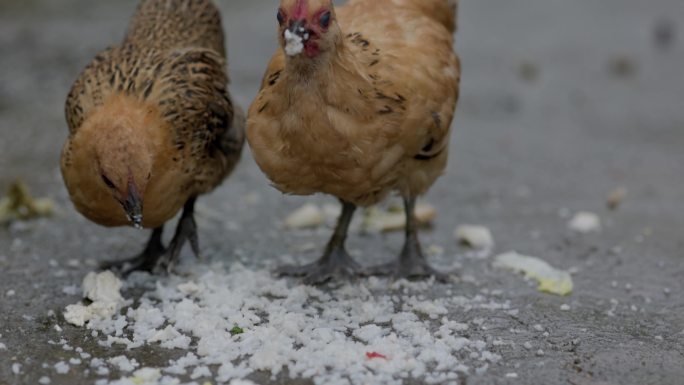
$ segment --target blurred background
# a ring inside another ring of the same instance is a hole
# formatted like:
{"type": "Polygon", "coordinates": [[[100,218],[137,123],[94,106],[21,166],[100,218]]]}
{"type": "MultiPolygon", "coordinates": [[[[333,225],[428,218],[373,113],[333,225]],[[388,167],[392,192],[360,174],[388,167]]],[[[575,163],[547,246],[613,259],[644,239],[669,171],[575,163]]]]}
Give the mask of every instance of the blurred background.
{"type": "MultiPolygon", "coordinates": [[[[677,212],[684,193],[680,182],[684,133],[684,77],[684,32],[679,24],[684,18],[684,5],[678,0],[603,0],[599,2],[588,0],[486,0],[462,1],[457,46],[463,61],[462,97],[455,125],[450,174],[459,176],[452,191],[482,190],[493,184],[547,189],[548,197],[569,203],[582,199],[578,191],[602,195],[617,184],[629,186],[632,199],[649,200],[642,215],[662,219],[677,212]]],[[[0,8],[0,188],[21,175],[38,191],[55,193],[60,190],[57,158],[66,133],[62,103],[75,77],[97,51],[120,40],[137,2],[133,0],[114,1],[44,0],[2,0],[0,8]]],[[[228,41],[232,93],[245,108],[256,93],[265,66],[275,47],[274,0],[238,1],[218,1],[223,12],[228,41]]],[[[243,166],[250,167],[251,160],[247,154],[243,166]]]]}
{"type": "MultiPolygon", "coordinates": [[[[595,303],[607,298],[638,299],[648,310],[645,320],[618,319],[596,321],[601,324],[633,322],[655,334],[684,321],[682,296],[662,296],[663,286],[680,290],[684,281],[684,38],[684,2],[678,0],[462,0],[456,45],[463,62],[461,98],[454,124],[449,171],[425,198],[440,210],[434,228],[423,233],[424,243],[442,248],[436,259],[447,264],[458,261],[468,273],[478,274],[525,303],[556,303],[514,286],[516,281],[488,271],[484,262],[463,257],[451,233],[459,223],[482,223],[493,229],[499,250],[512,249],[545,257],[551,263],[564,268],[579,267],[574,298],[587,304],[590,314],[595,303]],[[596,211],[605,222],[602,233],[580,237],[567,232],[567,215],[580,210],[596,211]],[[606,197],[618,188],[628,193],[618,211],[607,210],[606,197]],[[629,282],[634,291],[626,294],[606,282],[629,282]]],[[[39,221],[0,227],[0,286],[1,290],[26,288],[24,313],[55,297],[63,285],[74,284],[100,260],[125,257],[137,251],[148,235],[129,229],[104,229],[86,221],[70,206],[59,172],[59,154],[67,134],[63,113],[64,98],[78,73],[98,51],[121,40],[137,0],[0,0],[0,193],[16,179],[24,180],[34,195],[56,200],[56,216],[39,221]],[[28,285],[37,276],[41,285],[28,285]]],[[[271,188],[246,150],[238,170],[218,191],[200,201],[198,217],[202,247],[211,258],[258,263],[286,255],[314,258],[327,238],[328,230],[304,234],[284,234],[279,223],[290,211],[308,201],[335,202],[326,197],[300,198],[284,197],[271,188]]],[[[228,45],[232,95],[246,109],[256,93],[265,67],[276,46],[276,0],[215,0],[222,10],[228,45]]],[[[390,258],[400,248],[401,234],[351,238],[352,250],[363,250],[365,264],[390,258]]],[[[658,347],[644,348],[648,352],[632,357],[636,368],[641,361],[666,365],[665,378],[682,367],[658,347]]],[[[0,302],[0,312],[8,321],[20,319],[15,307],[0,302]]],[[[599,369],[608,374],[625,368],[612,368],[610,356],[599,369]]],[[[672,337],[674,351],[683,352],[681,337],[672,337]]],[[[74,300],[56,300],[55,307],[74,300]]]]}

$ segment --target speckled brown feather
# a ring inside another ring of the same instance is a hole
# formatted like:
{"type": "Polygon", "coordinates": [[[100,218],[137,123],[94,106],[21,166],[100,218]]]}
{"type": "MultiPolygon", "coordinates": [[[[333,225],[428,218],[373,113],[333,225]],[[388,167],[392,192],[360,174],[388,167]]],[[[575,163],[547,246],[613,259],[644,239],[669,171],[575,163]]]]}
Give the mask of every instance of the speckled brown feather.
{"type": "Polygon", "coordinates": [[[209,0],[148,0],[140,3],[137,12],[130,25],[125,38],[125,43],[166,50],[193,47],[210,49],[225,57],[225,46],[220,14],[217,8],[209,0]]]}
{"type": "Polygon", "coordinates": [[[333,53],[317,62],[313,62],[314,70],[297,68],[294,61],[287,64],[283,51],[279,50],[271,61],[263,81],[261,90],[249,111],[247,135],[257,162],[278,189],[286,193],[301,195],[323,192],[359,205],[375,204],[395,189],[408,198],[423,194],[443,172],[447,161],[450,127],[458,97],[460,74],[460,63],[453,49],[453,32],[455,28],[455,0],[353,0],[335,11],[341,32],[333,53]]]}
{"type": "MultiPolygon", "coordinates": [[[[78,142],[82,147],[95,146],[106,134],[111,140],[156,142],[160,138],[166,138],[159,147],[154,145],[155,169],[149,182],[151,191],[167,191],[175,198],[145,196],[145,227],[156,227],[172,217],[189,197],[211,191],[230,173],[239,159],[244,139],[244,115],[232,104],[227,88],[228,80],[223,44],[224,39],[218,11],[209,0],[144,0],[139,7],[123,43],[100,52],[84,70],[74,84],[66,101],[66,117],[71,133],[62,155],[62,169],[66,184],[79,211],[96,212],[98,207],[89,207],[88,197],[102,195],[102,181],[85,182],[73,174],[79,173],[74,157],[88,157],[89,151],[75,148],[78,142]],[[113,128],[118,117],[110,111],[125,105],[129,114],[135,116],[134,110],[145,111],[145,116],[154,116],[156,120],[142,124],[140,120],[121,123],[130,126],[135,134],[124,137],[113,128]],[[170,200],[171,208],[165,208],[163,200],[170,200]],[[156,215],[155,209],[164,213],[156,215]]],[[[126,217],[116,205],[108,205],[100,215],[85,215],[97,222],[109,226],[126,224],[126,217]]]]}

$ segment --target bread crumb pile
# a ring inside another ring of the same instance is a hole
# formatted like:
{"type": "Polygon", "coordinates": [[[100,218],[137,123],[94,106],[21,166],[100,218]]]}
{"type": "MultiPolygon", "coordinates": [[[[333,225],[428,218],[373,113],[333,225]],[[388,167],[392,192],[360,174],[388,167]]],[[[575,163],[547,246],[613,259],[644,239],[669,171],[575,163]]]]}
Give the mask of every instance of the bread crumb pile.
{"type": "Polygon", "coordinates": [[[312,379],[315,384],[401,384],[410,378],[431,384],[456,383],[460,375],[485,372],[490,364],[498,362],[502,357],[490,351],[491,343],[465,338],[473,326],[450,318],[448,314],[461,314],[472,309],[508,310],[508,302],[498,303],[482,295],[469,298],[458,296],[428,300],[420,294],[436,283],[429,281],[416,282],[400,281],[393,283],[383,279],[371,278],[333,288],[319,288],[301,285],[295,280],[274,278],[266,269],[252,270],[237,264],[228,269],[218,264],[198,267],[188,277],[173,276],[161,279],[138,273],[124,283],[124,289],[147,288],[139,300],[110,317],[95,318],[86,324],[103,346],[125,345],[129,350],[151,345],[166,349],[187,349],[185,355],[163,367],[146,367],[145,363],[121,356],[106,360],[91,358],[89,364],[93,371],[103,376],[97,385],[160,384],[180,384],[179,378],[190,378],[200,384],[210,381],[215,384],[237,383],[258,371],[269,371],[273,376],[312,379]],[[111,369],[125,375],[115,381],[109,374],[111,369]]]}

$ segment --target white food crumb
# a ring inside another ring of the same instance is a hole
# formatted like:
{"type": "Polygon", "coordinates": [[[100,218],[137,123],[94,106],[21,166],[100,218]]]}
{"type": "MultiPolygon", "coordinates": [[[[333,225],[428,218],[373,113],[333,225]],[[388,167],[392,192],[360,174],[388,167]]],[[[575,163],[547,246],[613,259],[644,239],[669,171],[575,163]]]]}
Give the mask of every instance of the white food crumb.
{"type": "Polygon", "coordinates": [[[50,378],[46,376],[43,376],[38,380],[39,384],[43,385],[47,385],[51,383],[51,379],[50,378]]]}
{"type": "Polygon", "coordinates": [[[6,292],[6,296],[8,297],[12,297],[15,296],[16,293],[15,290],[9,290],[6,292]]]}
{"type": "Polygon", "coordinates": [[[122,284],[120,280],[110,271],[106,271],[98,274],[91,272],[84,278],[83,285],[83,290],[85,297],[95,302],[119,302],[123,301],[120,291],[122,284]]]}
{"type": "Polygon", "coordinates": [[[68,373],[70,368],[68,364],[62,360],[54,365],[55,371],[59,374],[66,374],[68,373]]]}
{"type": "Polygon", "coordinates": [[[295,56],[299,54],[303,51],[304,47],[303,41],[302,37],[297,34],[293,33],[287,28],[284,33],[285,45],[285,51],[288,56],[295,56]]]}
{"type": "Polygon", "coordinates": [[[354,331],[353,335],[360,340],[367,343],[371,343],[389,333],[390,332],[376,325],[372,324],[370,325],[366,325],[361,328],[354,331]]]}
{"type": "Polygon", "coordinates": [[[107,318],[113,316],[123,304],[124,300],[120,293],[122,283],[111,271],[106,271],[98,274],[91,272],[83,279],[83,288],[84,296],[93,302],[86,306],[80,303],[67,306],[64,313],[65,320],[70,323],[77,326],[83,326],[91,320],[107,318]]]}
{"type": "Polygon", "coordinates": [[[564,311],[568,311],[572,308],[567,304],[563,304],[560,306],[560,310],[564,311]]]}
{"type": "Polygon", "coordinates": [[[173,327],[169,325],[165,329],[158,331],[146,341],[152,343],[156,342],[160,342],[162,347],[170,349],[176,348],[183,349],[187,349],[191,342],[191,338],[180,333],[173,327]]]}
{"type": "MultiPolygon", "coordinates": [[[[384,232],[399,231],[405,229],[406,225],[406,216],[403,208],[396,209],[391,207],[387,210],[377,207],[371,207],[365,211],[362,227],[365,231],[376,232],[384,232]]],[[[429,224],[436,218],[437,214],[435,207],[428,203],[421,202],[417,203],[414,211],[416,222],[421,226],[429,224]]]]}
{"type": "Polygon", "coordinates": [[[578,212],[570,221],[568,224],[569,229],[581,233],[586,233],[597,232],[601,230],[601,221],[598,215],[594,213],[588,212],[578,212]]]}
{"type": "Polygon", "coordinates": [[[536,355],[540,357],[545,355],[545,354],[544,350],[540,349],[538,351],[537,349],[536,355]]]}
{"type": "Polygon", "coordinates": [[[213,376],[210,370],[207,366],[197,366],[193,371],[190,377],[194,380],[197,379],[202,378],[209,377],[213,376]]]}
{"type": "Polygon", "coordinates": [[[5,344],[1,342],[0,343],[0,350],[7,350],[7,348],[5,344]]]}
{"type": "Polygon", "coordinates": [[[145,367],[135,371],[133,374],[133,379],[134,383],[139,384],[156,383],[161,377],[161,370],[154,368],[149,368],[145,367]]]}
{"type": "Polygon", "coordinates": [[[257,384],[249,380],[245,380],[237,379],[232,381],[231,381],[229,385],[257,385],[257,384]]]}
{"type": "Polygon", "coordinates": [[[516,373],[508,373],[504,376],[507,378],[511,378],[513,379],[518,378],[518,374],[516,373]]]}
{"type": "Polygon", "coordinates": [[[455,232],[455,236],[458,241],[476,249],[491,249],[494,245],[494,241],[491,232],[487,227],[474,225],[460,225],[455,232]]]}
{"type": "Polygon", "coordinates": [[[18,363],[13,363],[11,367],[12,371],[14,375],[19,375],[21,372],[22,365],[18,363]]]}
{"type": "Polygon", "coordinates": [[[567,295],[571,293],[573,289],[573,283],[571,275],[566,271],[561,270],[554,268],[546,262],[536,257],[526,256],[513,252],[509,252],[495,256],[494,267],[503,268],[524,273],[527,277],[535,279],[539,282],[538,291],[561,295],[567,295]]]}
{"type": "Polygon", "coordinates": [[[189,295],[198,293],[200,291],[200,287],[196,284],[193,282],[189,282],[178,285],[178,287],[179,291],[184,294],[189,295]]]}
{"type": "Polygon", "coordinates": [[[139,365],[135,359],[130,359],[130,360],[126,357],[122,355],[108,359],[108,362],[112,365],[116,366],[120,371],[127,372],[131,372],[136,369],[139,365]]]}
{"type": "Polygon", "coordinates": [[[314,204],[306,204],[293,212],[284,220],[284,227],[288,229],[305,229],[318,227],[326,223],[326,219],[325,212],[318,206],[314,204]]]}
{"type": "Polygon", "coordinates": [[[98,368],[97,369],[95,373],[101,376],[105,376],[109,375],[110,372],[108,368],[103,366],[98,368]]]}

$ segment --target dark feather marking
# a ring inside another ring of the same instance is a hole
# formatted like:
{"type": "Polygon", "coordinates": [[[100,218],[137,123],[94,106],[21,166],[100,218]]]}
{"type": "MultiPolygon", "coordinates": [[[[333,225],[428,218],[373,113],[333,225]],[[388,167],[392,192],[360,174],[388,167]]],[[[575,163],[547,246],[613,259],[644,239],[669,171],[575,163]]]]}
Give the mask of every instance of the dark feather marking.
{"type": "Polygon", "coordinates": [[[281,71],[280,70],[276,72],[269,76],[268,80],[268,84],[271,86],[275,85],[276,83],[279,79],[281,74],[281,71]]]}
{"type": "MultiPolygon", "coordinates": [[[[425,155],[421,154],[415,156],[414,159],[419,160],[430,160],[439,156],[440,155],[445,151],[446,147],[445,148],[438,152],[434,154],[429,155],[425,155]]],[[[433,142],[433,140],[432,139],[429,145],[430,146],[434,145],[433,142]]]]}
{"type": "Polygon", "coordinates": [[[394,111],[390,106],[386,105],[382,110],[378,111],[379,114],[388,114],[394,112],[394,111]]]}
{"type": "Polygon", "coordinates": [[[438,128],[441,128],[442,124],[442,120],[440,114],[434,111],[433,110],[432,115],[433,119],[438,128]]]}
{"type": "Polygon", "coordinates": [[[144,88],[143,95],[144,99],[147,99],[151,93],[154,85],[154,80],[147,80],[145,86],[145,90],[144,88]]]}

